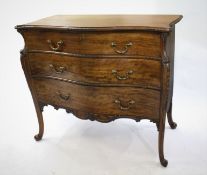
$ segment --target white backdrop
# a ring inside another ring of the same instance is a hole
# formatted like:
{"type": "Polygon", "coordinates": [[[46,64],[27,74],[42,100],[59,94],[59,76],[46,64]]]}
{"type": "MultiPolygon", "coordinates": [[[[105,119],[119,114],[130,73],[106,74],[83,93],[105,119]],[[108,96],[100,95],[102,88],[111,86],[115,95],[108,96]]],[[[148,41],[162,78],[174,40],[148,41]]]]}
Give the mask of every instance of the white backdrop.
{"type": "Polygon", "coordinates": [[[107,0],[103,1],[93,0],[37,0],[33,1],[23,0],[14,1],[8,0],[1,0],[0,13],[1,20],[0,45],[1,50],[0,63],[0,104],[1,108],[0,113],[0,174],[4,175],[17,174],[21,175],[32,174],[57,175],[70,174],[95,174],[106,175],[111,174],[115,175],[154,174],[207,174],[207,137],[206,133],[207,129],[207,19],[207,1],[203,0],[149,0],[145,1],[131,0],[124,1],[118,0],[107,0]],[[32,137],[38,131],[36,116],[30,93],[26,83],[20,63],[19,55],[19,51],[24,45],[22,37],[15,30],[13,26],[56,14],[181,14],[185,17],[176,27],[175,70],[174,104],[173,109],[174,120],[178,123],[178,127],[175,131],[170,129],[166,123],[165,154],[169,162],[169,166],[165,169],[159,165],[157,150],[157,133],[154,125],[145,120],[139,123],[129,120],[122,119],[108,124],[103,124],[96,122],[83,121],[78,119],[71,115],[66,114],[63,110],[55,111],[50,107],[45,108],[44,116],[45,120],[45,133],[43,142],[36,143],[32,137]]]}

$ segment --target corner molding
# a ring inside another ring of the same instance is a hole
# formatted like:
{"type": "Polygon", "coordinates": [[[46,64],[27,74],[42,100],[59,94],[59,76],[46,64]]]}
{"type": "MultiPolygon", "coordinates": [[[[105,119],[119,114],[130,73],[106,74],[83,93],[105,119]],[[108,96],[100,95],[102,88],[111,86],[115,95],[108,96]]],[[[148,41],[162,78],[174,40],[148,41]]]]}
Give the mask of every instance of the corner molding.
{"type": "Polygon", "coordinates": [[[167,54],[167,48],[166,47],[167,43],[167,39],[168,33],[162,33],[161,35],[163,46],[163,53],[162,60],[162,64],[166,65],[168,68],[170,61],[169,56],[167,54]]]}
{"type": "Polygon", "coordinates": [[[166,83],[165,84],[164,82],[166,91],[165,95],[166,93],[165,104],[165,108],[167,108],[167,103],[169,100],[169,92],[170,86],[169,88],[170,84],[170,58],[167,53],[167,43],[168,33],[163,33],[161,34],[163,49],[162,58],[162,62],[164,74],[163,75],[166,83]]]}

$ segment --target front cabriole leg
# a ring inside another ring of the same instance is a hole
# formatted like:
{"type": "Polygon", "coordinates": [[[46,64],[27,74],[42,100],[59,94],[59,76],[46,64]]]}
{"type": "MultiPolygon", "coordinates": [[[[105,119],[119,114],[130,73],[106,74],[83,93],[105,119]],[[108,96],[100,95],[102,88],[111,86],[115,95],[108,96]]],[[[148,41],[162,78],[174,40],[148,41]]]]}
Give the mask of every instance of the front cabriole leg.
{"type": "MultiPolygon", "coordinates": [[[[159,131],[158,144],[159,156],[160,162],[162,166],[167,167],[168,163],[169,162],[165,159],[164,154],[164,140],[165,126],[166,114],[165,105],[166,107],[165,94],[163,90],[163,95],[161,92],[161,100],[160,115],[160,121],[158,127],[159,125],[159,131]]],[[[163,80],[165,79],[163,76],[163,80]]]]}
{"type": "Polygon", "coordinates": [[[34,137],[34,139],[37,141],[41,140],[44,132],[44,124],[43,120],[42,111],[41,112],[40,107],[38,104],[37,106],[35,105],[36,112],[38,120],[39,128],[39,130],[38,135],[37,133],[34,137]]]}
{"type": "Polygon", "coordinates": [[[24,50],[22,51],[21,52],[21,62],[22,66],[27,82],[28,85],[31,92],[31,93],[35,107],[38,121],[39,126],[39,130],[38,134],[34,136],[35,140],[37,141],[41,140],[44,132],[44,125],[42,113],[43,107],[44,106],[39,103],[38,104],[37,98],[35,92],[33,88],[34,88],[32,84],[32,80],[30,74],[28,63],[27,64],[28,58],[28,54],[24,52],[26,51],[24,50]]]}
{"type": "Polygon", "coordinates": [[[164,154],[164,140],[165,124],[165,118],[167,117],[163,116],[161,122],[160,120],[159,129],[159,137],[158,141],[159,140],[158,144],[159,148],[159,156],[160,162],[162,166],[167,167],[168,163],[169,162],[165,159],[164,154]]]}
{"type": "Polygon", "coordinates": [[[44,133],[44,123],[42,114],[43,110],[44,104],[40,103],[34,103],[35,105],[36,112],[38,120],[39,128],[39,130],[38,135],[37,133],[34,137],[34,139],[37,141],[41,140],[44,133]]]}

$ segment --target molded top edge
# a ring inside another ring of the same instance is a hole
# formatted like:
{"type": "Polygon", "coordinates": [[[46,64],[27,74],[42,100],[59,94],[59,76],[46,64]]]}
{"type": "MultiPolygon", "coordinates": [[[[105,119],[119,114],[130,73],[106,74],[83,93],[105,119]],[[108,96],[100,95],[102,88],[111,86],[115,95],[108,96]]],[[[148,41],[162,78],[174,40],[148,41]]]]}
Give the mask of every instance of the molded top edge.
{"type": "Polygon", "coordinates": [[[172,26],[173,26],[181,20],[183,16],[181,15],[55,15],[57,16],[53,16],[45,18],[29,23],[22,25],[18,25],[14,28],[19,29],[44,29],[67,30],[91,30],[93,31],[100,30],[143,30],[158,31],[167,32],[171,30],[172,26]]]}

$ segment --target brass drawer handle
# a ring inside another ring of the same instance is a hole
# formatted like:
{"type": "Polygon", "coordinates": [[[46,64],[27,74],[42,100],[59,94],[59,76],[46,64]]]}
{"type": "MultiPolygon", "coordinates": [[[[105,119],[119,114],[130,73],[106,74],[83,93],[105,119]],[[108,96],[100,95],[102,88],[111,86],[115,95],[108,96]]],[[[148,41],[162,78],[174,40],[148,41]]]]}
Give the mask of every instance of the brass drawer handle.
{"type": "Polygon", "coordinates": [[[118,99],[117,98],[114,102],[119,105],[119,109],[122,110],[129,110],[132,105],[136,103],[135,102],[134,100],[130,100],[127,102],[127,106],[124,106],[120,100],[118,99]]]}
{"type": "Polygon", "coordinates": [[[62,92],[56,92],[56,93],[61,99],[66,101],[70,99],[70,95],[66,94],[67,95],[60,93],[62,92]]]}
{"type": "Polygon", "coordinates": [[[118,70],[112,70],[112,74],[119,80],[125,80],[129,79],[131,74],[133,74],[133,72],[134,71],[130,70],[124,75],[119,75],[117,71],[118,70]]]}
{"type": "Polygon", "coordinates": [[[116,53],[120,54],[124,54],[128,52],[128,48],[133,45],[132,42],[130,42],[126,44],[125,45],[123,50],[117,50],[116,47],[117,45],[114,41],[113,43],[112,41],[111,46],[116,53]]]}
{"type": "Polygon", "coordinates": [[[61,66],[57,67],[59,66],[53,66],[55,65],[51,64],[49,66],[52,71],[55,71],[56,74],[61,74],[67,69],[65,67],[61,66]]]}
{"type": "Polygon", "coordinates": [[[54,51],[59,51],[63,45],[64,42],[62,40],[58,41],[55,45],[51,40],[47,40],[47,44],[48,43],[50,48],[54,51]]]}

